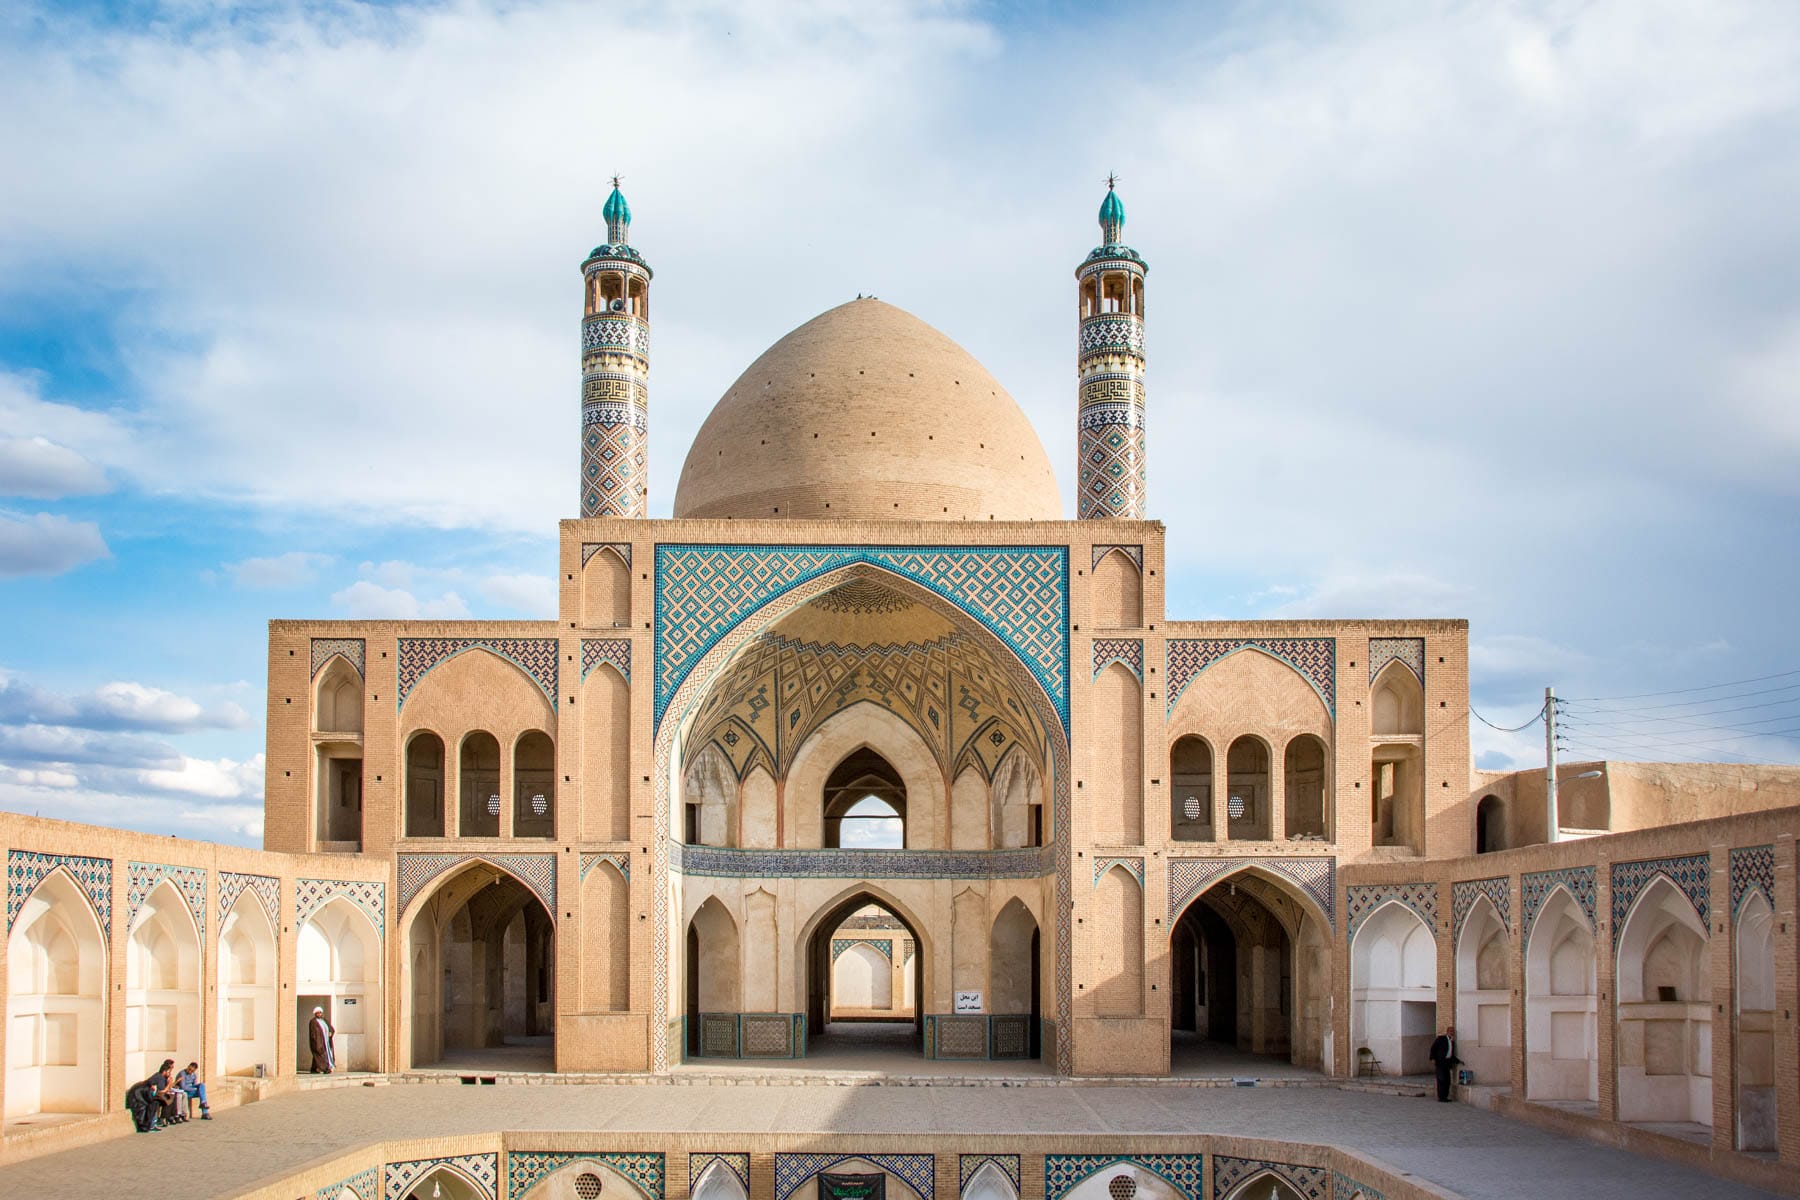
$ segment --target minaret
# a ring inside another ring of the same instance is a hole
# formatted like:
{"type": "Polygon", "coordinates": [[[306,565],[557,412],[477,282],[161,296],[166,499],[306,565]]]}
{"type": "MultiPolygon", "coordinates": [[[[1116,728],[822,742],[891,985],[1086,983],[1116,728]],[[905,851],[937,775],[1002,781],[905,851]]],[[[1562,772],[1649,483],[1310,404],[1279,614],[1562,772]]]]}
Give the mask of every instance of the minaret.
{"type": "Polygon", "coordinates": [[[631,212],[616,178],[602,213],[607,225],[606,243],[596,247],[582,264],[585,294],[582,328],[582,435],[580,510],[581,517],[645,517],[647,512],[647,380],[649,365],[649,286],[653,273],[637,250],[628,244],[631,212]]]}
{"type": "Polygon", "coordinates": [[[1146,519],[1144,292],[1147,264],[1137,252],[1122,243],[1125,209],[1115,190],[1116,178],[1108,176],[1108,192],[1098,212],[1103,241],[1077,268],[1079,315],[1078,518],[1083,519],[1146,519]]]}

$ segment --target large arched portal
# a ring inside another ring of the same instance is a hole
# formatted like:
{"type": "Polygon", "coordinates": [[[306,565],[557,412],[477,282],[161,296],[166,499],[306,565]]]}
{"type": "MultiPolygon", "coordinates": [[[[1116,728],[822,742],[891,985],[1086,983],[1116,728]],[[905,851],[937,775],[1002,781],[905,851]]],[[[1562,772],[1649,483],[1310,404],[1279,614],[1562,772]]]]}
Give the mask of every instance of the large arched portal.
{"type": "Polygon", "coordinates": [[[1171,925],[1170,1063],[1173,1074],[1211,1074],[1227,1069],[1240,1054],[1262,1055],[1311,1066],[1320,1064],[1324,995],[1328,985],[1328,939],[1318,916],[1284,884],[1260,873],[1242,871],[1216,883],[1190,901],[1171,925]]]}
{"type": "Polygon", "coordinates": [[[870,892],[860,891],[833,906],[816,920],[806,948],[806,1007],[809,1057],[874,1049],[907,1049],[921,1054],[924,1022],[922,972],[924,959],[918,930],[891,905],[870,892]]]}
{"type": "Polygon", "coordinates": [[[413,914],[406,949],[411,974],[411,1044],[414,1068],[437,1064],[447,1069],[470,1066],[519,1070],[549,1070],[554,1068],[555,925],[538,894],[516,877],[478,859],[439,885],[413,914]]]}

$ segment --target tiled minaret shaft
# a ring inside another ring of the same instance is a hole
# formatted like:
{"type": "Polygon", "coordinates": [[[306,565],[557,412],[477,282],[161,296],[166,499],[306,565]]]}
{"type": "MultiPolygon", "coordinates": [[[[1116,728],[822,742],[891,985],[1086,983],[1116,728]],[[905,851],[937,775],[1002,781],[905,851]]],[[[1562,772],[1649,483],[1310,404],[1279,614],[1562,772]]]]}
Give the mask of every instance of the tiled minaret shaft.
{"type": "Polygon", "coordinates": [[[1144,294],[1147,265],[1140,255],[1122,242],[1125,210],[1109,179],[1108,192],[1098,215],[1103,239],[1077,269],[1079,312],[1078,517],[1082,519],[1146,519],[1146,495],[1144,294]]]}
{"type": "Polygon", "coordinates": [[[583,517],[645,517],[647,513],[647,461],[649,338],[649,287],[653,273],[637,250],[629,244],[630,210],[616,180],[602,212],[607,225],[607,241],[593,250],[582,265],[585,297],[581,335],[582,401],[580,512],[583,517]]]}

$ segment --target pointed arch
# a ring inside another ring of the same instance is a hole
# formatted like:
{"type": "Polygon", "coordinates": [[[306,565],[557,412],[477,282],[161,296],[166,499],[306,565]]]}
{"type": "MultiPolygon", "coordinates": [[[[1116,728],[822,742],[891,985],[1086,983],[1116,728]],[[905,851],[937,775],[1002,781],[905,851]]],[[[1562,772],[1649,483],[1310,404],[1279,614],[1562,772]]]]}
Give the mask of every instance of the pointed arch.
{"type": "Polygon", "coordinates": [[[705,1168],[694,1182],[691,1189],[691,1200],[749,1200],[749,1195],[738,1175],[722,1159],[716,1159],[705,1168]]]}
{"type": "Polygon", "coordinates": [[[1092,991],[1095,1016],[1141,1016],[1144,1008],[1143,891],[1135,875],[1121,864],[1106,870],[1094,890],[1091,953],[1095,967],[1092,991]]]}
{"type": "Polygon", "coordinates": [[[1410,907],[1395,897],[1381,904],[1361,922],[1351,940],[1351,1039],[1360,1059],[1365,1048],[1381,1065],[1383,1073],[1406,1075],[1430,1070],[1427,1053],[1436,1029],[1436,947],[1433,929],[1410,907]]]}
{"type": "Polygon", "coordinates": [[[629,628],[631,623],[631,567],[626,557],[612,544],[603,544],[584,562],[581,574],[581,613],[584,626],[598,628],[629,628]]]}
{"type": "Polygon", "coordinates": [[[1093,566],[1089,591],[1093,626],[1098,629],[1139,628],[1143,623],[1142,577],[1137,563],[1129,556],[1124,548],[1115,546],[1106,552],[1093,566]]]}
{"type": "Polygon", "coordinates": [[[1242,1181],[1223,1196],[1221,1200],[1294,1200],[1305,1200],[1301,1193],[1281,1171],[1273,1167],[1266,1167],[1242,1181]]]}
{"type": "Polygon", "coordinates": [[[1020,896],[1014,896],[1005,903],[993,922],[989,938],[987,1004],[989,1011],[997,1016],[1022,1016],[1027,1018],[1025,1056],[1037,1057],[1037,1024],[1041,1014],[1041,937],[1038,921],[1020,896]]]}
{"type": "Polygon", "coordinates": [[[629,884],[614,862],[602,860],[589,867],[581,881],[582,953],[580,961],[582,1010],[589,1012],[621,1012],[630,1009],[631,930],[629,884]]]}
{"type": "Polygon", "coordinates": [[[1093,744],[1104,765],[1096,785],[1101,794],[1094,806],[1094,837],[1101,842],[1128,845],[1143,843],[1144,752],[1143,747],[1143,692],[1141,682],[1124,664],[1116,662],[1104,668],[1092,686],[1093,744]]]}
{"type": "Polygon", "coordinates": [[[1568,888],[1558,883],[1545,897],[1527,933],[1525,951],[1526,1099],[1598,1100],[1598,1062],[1596,1028],[1596,964],[1594,932],[1579,901],[1568,888]]]}
{"type": "Polygon", "coordinates": [[[441,1200],[491,1200],[491,1194],[488,1188],[472,1175],[453,1162],[438,1162],[405,1189],[403,1195],[410,1200],[414,1197],[441,1200]]]}
{"type": "Polygon", "coordinates": [[[314,711],[313,730],[320,733],[362,734],[364,726],[364,681],[361,673],[341,652],[332,655],[317,675],[313,689],[314,711]]]}
{"type": "Polygon", "coordinates": [[[1418,678],[1406,664],[1396,658],[1380,670],[1371,685],[1371,733],[1375,736],[1422,736],[1424,731],[1423,716],[1423,690],[1418,678]]]}
{"type": "Polygon", "coordinates": [[[818,906],[802,926],[793,948],[794,978],[798,983],[797,992],[805,998],[809,1036],[823,1033],[830,1014],[831,935],[857,910],[870,905],[883,909],[899,921],[917,947],[913,969],[902,976],[902,1007],[906,1007],[908,985],[912,986],[910,1018],[922,1034],[924,1009],[939,987],[934,975],[932,931],[916,912],[887,889],[867,881],[858,881],[844,888],[818,906]]]}
{"type": "Polygon", "coordinates": [[[218,1071],[225,1075],[254,1075],[259,1064],[267,1074],[275,1074],[279,947],[275,922],[269,917],[255,888],[245,888],[221,923],[218,958],[216,1034],[218,1071]]]}
{"type": "Polygon", "coordinates": [[[993,1159],[989,1158],[978,1167],[961,1191],[961,1200],[1018,1200],[1018,1192],[1011,1179],[993,1159]]]}
{"type": "Polygon", "coordinates": [[[166,1058],[174,1058],[199,1045],[201,1022],[201,944],[199,930],[186,898],[172,880],[164,879],[153,888],[139,907],[128,936],[126,994],[126,1073],[132,1080],[144,1079],[166,1058]]]}
{"type": "Polygon", "coordinates": [[[7,1012],[5,1118],[10,1119],[42,1113],[97,1113],[105,1110],[105,1047],[107,1039],[108,959],[103,929],[92,900],[71,872],[59,866],[41,878],[17,910],[7,941],[7,1012]]]}
{"type": "Polygon", "coordinates": [[[383,1021],[383,942],[381,932],[367,912],[341,894],[329,899],[299,925],[296,936],[296,1049],[300,1071],[310,1070],[307,1029],[313,1006],[323,1007],[335,1031],[333,1047],[339,1070],[364,1071],[380,1070],[383,1021]]]}
{"type": "Polygon", "coordinates": [[[1734,921],[1734,987],[1736,1034],[1733,1043],[1737,1089],[1737,1146],[1741,1150],[1772,1151],[1779,1146],[1779,1113],[1776,1098],[1774,913],[1766,893],[1758,886],[1745,895],[1734,921]]]}
{"type": "Polygon", "coordinates": [[[1619,1121],[1680,1121],[1712,1125],[1711,1067],[1712,1023],[1709,937],[1691,901],[1665,874],[1658,874],[1645,885],[1632,905],[1619,934],[1616,963],[1617,1079],[1619,1121]]]}
{"type": "Polygon", "coordinates": [[[1510,1078],[1512,967],[1515,957],[1506,927],[1491,899],[1484,895],[1478,896],[1465,916],[1455,950],[1457,1051],[1479,1082],[1488,1082],[1510,1078]]]}
{"type": "Polygon", "coordinates": [[[991,825],[994,848],[1014,848],[1040,846],[1045,843],[1044,790],[1042,770],[1021,745],[1015,744],[1006,751],[996,766],[989,787],[989,798],[992,809],[991,825]]]}
{"type": "Polygon", "coordinates": [[[977,760],[968,760],[954,776],[950,794],[950,849],[985,849],[997,844],[994,839],[997,829],[991,807],[990,785],[977,760]]]}
{"type": "Polygon", "coordinates": [[[403,835],[407,837],[443,837],[446,830],[449,773],[446,769],[445,740],[436,730],[421,728],[410,732],[405,739],[405,754],[403,835]]]}
{"type": "Polygon", "coordinates": [[[827,782],[835,771],[854,755],[865,750],[879,756],[896,774],[904,794],[905,849],[944,849],[940,818],[948,805],[944,775],[931,748],[917,729],[893,711],[865,699],[847,706],[816,726],[793,758],[783,790],[786,803],[786,825],[797,848],[824,848],[826,835],[824,803],[827,782]]]}
{"type": "Polygon", "coordinates": [[[696,754],[683,773],[681,840],[692,845],[729,846],[733,844],[732,834],[739,783],[731,761],[717,744],[709,742],[696,754]]]}
{"type": "Polygon", "coordinates": [[[612,663],[601,663],[588,673],[580,684],[582,789],[581,818],[582,836],[591,840],[614,841],[630,838],[631,692],[629,681],[612,663]]]}

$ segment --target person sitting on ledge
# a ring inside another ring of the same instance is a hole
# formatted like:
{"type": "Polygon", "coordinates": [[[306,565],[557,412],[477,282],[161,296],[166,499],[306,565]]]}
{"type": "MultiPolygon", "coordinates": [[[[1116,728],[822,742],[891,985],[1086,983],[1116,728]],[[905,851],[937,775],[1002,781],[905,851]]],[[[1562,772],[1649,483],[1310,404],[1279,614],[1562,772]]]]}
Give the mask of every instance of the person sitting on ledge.
{"type": "Polygon", "coordinates": [[[197,1100],[200,1110],[200,1120],[211,1121],[210,1108],[205,1084],[198,1078],[198,1062],[191,1062],[175,1076],[174,1087],[187,1098],[190,1115],[192,1103],[197,1100]]]}
{"type": "Polygon", "coordinates": [[[156,1073],[128,1090],[126,1102],[138,1132],[153,1132],[161,1129],[171,1088],[170,1073],[175,1061],[166,1059],[156,1073]]]}

